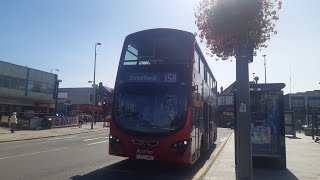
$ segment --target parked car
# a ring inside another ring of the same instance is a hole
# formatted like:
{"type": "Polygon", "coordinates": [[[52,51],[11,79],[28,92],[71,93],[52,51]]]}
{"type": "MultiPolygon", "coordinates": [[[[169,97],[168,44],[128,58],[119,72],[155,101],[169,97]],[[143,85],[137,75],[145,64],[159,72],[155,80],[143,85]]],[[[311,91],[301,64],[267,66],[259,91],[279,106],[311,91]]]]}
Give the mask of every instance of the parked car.
{"type": "Polygon", "coordinates": [[[231,122],[227,123],[227,128],[229,128],[234,129],[235,127],[234,126],[234,122],[231,122]]]}
{"type": "Polygon", "coordinates": [[[302,125],[301,128],[303,130],[309,126],[307,125],[302,125]]]}

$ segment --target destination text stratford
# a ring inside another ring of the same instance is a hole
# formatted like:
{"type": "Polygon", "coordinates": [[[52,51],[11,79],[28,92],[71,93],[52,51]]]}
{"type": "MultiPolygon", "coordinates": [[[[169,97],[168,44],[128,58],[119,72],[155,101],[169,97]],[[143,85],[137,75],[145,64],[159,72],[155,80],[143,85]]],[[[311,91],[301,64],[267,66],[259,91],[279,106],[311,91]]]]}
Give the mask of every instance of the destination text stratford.
{"type": "Polygon", "coordinates": [[[148,75],[130,75],[129,78],[130,81],[157,81],[157,76],[155,75],[150,75],[152,76],[148,75]]]}

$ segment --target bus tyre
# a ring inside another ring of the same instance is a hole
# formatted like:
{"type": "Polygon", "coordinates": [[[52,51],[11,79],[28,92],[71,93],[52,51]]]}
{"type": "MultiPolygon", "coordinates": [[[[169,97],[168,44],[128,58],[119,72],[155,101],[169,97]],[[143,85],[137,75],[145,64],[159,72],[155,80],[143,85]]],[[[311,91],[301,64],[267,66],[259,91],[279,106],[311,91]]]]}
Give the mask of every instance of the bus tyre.
{"type": "Polygon", "coordinates": [[[284,158],[279,158],[278,161],[278,167],[277,168],[281,170],[285,170],[286,168],[286,159],[284,158]]]}

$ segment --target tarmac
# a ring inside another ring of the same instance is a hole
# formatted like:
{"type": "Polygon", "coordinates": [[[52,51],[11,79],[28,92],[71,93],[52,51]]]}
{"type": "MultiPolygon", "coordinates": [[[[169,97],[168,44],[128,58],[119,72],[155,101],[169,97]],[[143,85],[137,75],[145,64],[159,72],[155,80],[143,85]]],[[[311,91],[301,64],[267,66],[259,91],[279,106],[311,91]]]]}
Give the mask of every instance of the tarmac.
{"type": "Polygon", "coordinates": [[[93,127],[93,129],[91,129],[91,123],[83,124],[82,128],[77,127],[79,126],[66,127],[54,128],[50,129],[36,130],[16,130],[15,133],[11,133],[9,128],[1,127],[0,128],[0,143],[7,142],[17,141],[21,141],[35,139],[39,139],[44,138],[61,136],[70,135],[76,134],[93,132],[97,131],[101,131],[109,129],[108,127],[103,127],[103,123],[101,122],[97,122],[93,127]]]}
{"type": "MultiPolygon", "coordinates": [[[[286,138],[286,146],[287,168],[286,170],[280,170],[272,168],[253,168],[253,179],[256,180],[310,180],[320,180],[320,143],[314,141],[311,136],[307,136],[302,133],[298,133],[296,138],[288,136],[286,138]]],[[[234,133],[229,138],[220,154],[218,156],[206,174],[203,179],[208,180],[235,180],[236,178],[235,166],[234,139],[234,133]]]]}
{"type": "MultiPolygon", "coordinates": [[[[299,180],[297,179],[306,180],[320,180],[320,143],[313,140],[311,136],[307,136],[303,133],[297,133],[296,138],[289,136],[286,137],[286,146],[287,168],[288,169],[282,170],[271,168],[253,168],[253,179],[256,180],[299,180]]],[[[209,160],[205,165],[203,172],[198,175],[195,179],[214,180],[236,180],[235,166],[234,139],[234,134],[232,133],[221,146],[214,151],[213,152],[209,160]]],[[[108,127],[103,127],[103,124],[98,122],[91,130],[91,124],[89,123],[81,128],[77,126],[42,130],[18,130],[13,134],[6,128],[0,127],[0,143],[6,142],[27,140],[68,135],[74,134],[85,133],[96,131],[101,131],[109,129],[108,127]]]]}

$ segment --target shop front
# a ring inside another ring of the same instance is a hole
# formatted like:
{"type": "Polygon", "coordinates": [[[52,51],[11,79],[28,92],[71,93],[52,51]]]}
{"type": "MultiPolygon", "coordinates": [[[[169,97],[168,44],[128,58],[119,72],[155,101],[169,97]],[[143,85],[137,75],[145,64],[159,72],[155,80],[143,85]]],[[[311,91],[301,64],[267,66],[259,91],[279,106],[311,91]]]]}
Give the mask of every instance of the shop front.
{"type": "Polygon", "coordinates": [[[18,128],[20,128],[24,129],[28,127],[29,127],[31,118],[43,117],[47,116],[51,116],[53,115],[54,105],[51,101],[41,101],[33,99],[28,98],[8,97],[1,97],[0,100],[0,126],[7,127],[9,127],[8,119],[13,112],[17,112],[18,124],[18,128]]]}
{"type": "Polygon", "coordinates": [[[97,121],[101,121],[103,120],[102,113],[102,109],[101,107],[96,105],[96,106],[89,104],[73,104],[69,106],[68,107],[68,115],[71,116],[77,117],[81,116],[85,122],[89,122],[93,118],[97,121]]]}

